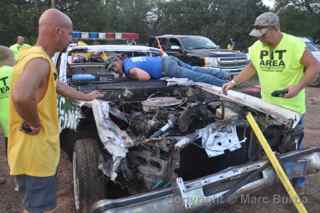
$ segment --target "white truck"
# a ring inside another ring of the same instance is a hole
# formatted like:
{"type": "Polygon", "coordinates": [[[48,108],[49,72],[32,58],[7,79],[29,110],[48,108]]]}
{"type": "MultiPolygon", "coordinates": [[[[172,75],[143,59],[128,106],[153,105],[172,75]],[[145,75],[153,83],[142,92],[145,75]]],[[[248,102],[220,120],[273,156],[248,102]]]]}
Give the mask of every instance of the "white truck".
{"type": "Polygon", "coordinates": [[[297,165],[294,170],[288,173],[290,178],[316,172],[320,170],[320,148],[312,148],[298,151],[294,149],[302,133],[297,124],[301,118],[300,114],[264,102],[260,99],[232,90],[227,96],[221,93],[221,88],[203,83],[193,82],[186,79],[168,79],[145,81],[121,80],[112,74],[108,61],[96,60],[96,55],[103,54],[109,56],[125,53],[128,57],[139,55],[160,55],[159,49],[142,46],[116,45],[71,46],[67,51],[54,57],[59,71],[59,80],[81,91],[101,90],[105,94],[103,98],[92,102],[72,102],[63,98],[59,98],[59,113],[61,121],[61,144],[72,160],[73,166],[74,199],[76,212],[112,213],[147,212],[160,213],[183,212],[197,212],[201,209],[225,203],[237,198],[241,194],[266,187],[278,180],[268,162],[245,118],[246,112],[252,112],[262,129],[272,147],[282,162],[292,162],[297,165]],[[76,60],[78,54],[88,57],[86,61],[76,60]]]}

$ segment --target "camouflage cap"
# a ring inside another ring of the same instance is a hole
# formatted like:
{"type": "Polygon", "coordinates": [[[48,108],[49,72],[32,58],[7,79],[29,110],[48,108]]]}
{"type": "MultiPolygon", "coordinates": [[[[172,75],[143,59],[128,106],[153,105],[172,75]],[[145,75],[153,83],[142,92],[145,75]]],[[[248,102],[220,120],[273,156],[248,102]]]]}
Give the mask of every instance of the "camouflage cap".
{"type": "Polygon", "coordinates": [[[267,27],[278,26],[280,26],[280,23],[279,18],[275,13],[271,12],[267,12],[263,13],[257,17],[254,24],[254,29],[248,34],[251,36],[256,37],[260,37],[264,35],[268,30],[267,27]]]}

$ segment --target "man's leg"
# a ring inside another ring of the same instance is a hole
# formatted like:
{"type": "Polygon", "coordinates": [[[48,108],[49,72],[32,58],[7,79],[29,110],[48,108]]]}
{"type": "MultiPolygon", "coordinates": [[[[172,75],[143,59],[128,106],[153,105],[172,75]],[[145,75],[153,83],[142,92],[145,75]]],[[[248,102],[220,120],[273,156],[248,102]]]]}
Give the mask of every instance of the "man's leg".
{"type": "Polygon", "coordinates": [[[200,73],[188,68],[184,66],[180,66],[176,60],[170,60],[168,64],[168,76],[170,77],[183,78],[187,78],[193,81],[198,82],[203,82],[218,86],[221,86],[227,82],[226,80],[223,80],[214,76],[203,73],[200,73]]]}
{"type": "Polygon", "coordinates": [[[18,182],[21,188],[21,191],[24,195],[23,201],[24,213],[43,213],[56,207],[56,176],[44,177],[35,177],[23,175],[18,175],[20,176],[16,176],[18,182]]]}
{"type": "Polygon", "coordinates": [[[192,69],[197,72],[199,72],[214,76],[220,79],[224,80],[228,80],[230,76],[227,72],[224,71],[219,68],[206,67],[202,67],[194,66],[192,69]]]}
{"type": "MultiPolygon", "coordinates": [[[[302,117],[298,125],[298,127],[303,129],[303,133],[302,131],[300,138],[297,141],[296,148],[297,150],[301,150],[304,149],[304,117],[302,117]]],[[[297,190],[298,188],[298,190],[304,188],[305,184],[305,177],[298,177],[293,179],[293,183],[297,190]]]]}
{"type": "MultiPolygon", "coordinates": [[[[302,150],[304,147],[304,116],[303,116],[300,121],[298,125],[298,128],[301,128],[303,130],[298,140],[297,139],[296,149],[298,150],[302,150]]],[[[294,186],[299,188],[303,188],[305,184],[305,177],[297,177],[299,178],[294,178],[293,180],[294,186]]]]}
{"type": "MultiPolygon", "coordinates": [[[[203,74],[210,75],[216,78],[223,80],[228,80],[229,76],[230,78],[229,74],[219,68],[207,67],[192,66],[186,63],[185,63],[179,59],[175,57],[171,56],[170,55],[170,60],[176,62],[177,65],[181,67],[189,70],[193,70],[195,72],[201,73],[203,74]]],[[[169,69],[170,71],[170,68],[169,69]]]]}
{"type": "MultiPolygon", "coordinates": [[[[7,137],[4,138],[5,152],[5,156],[7,156],[7,137]]],[[[0,185],[1,185],[6,183],[6,178],[0,176],[0,185]]]]}
{"type": "Polygon", "coordinates": [[[191,69],[194,67],[192,66],[191,65],[184,62],[176,57],[172,56],[169,56],[170,60],[174,61],[175,62],[180,66],[186,68],[191,69]]]}
{"type": "Polygon", "coordinates": [[[8,147],[8,138],[6,137],[4,137],[5,153],[6,160],[7,158],[7,153],[8,151],[7,152],[8,148],[7,145],[8,147]]]}
{"type": "MultiPolygon", "coordinates": [[[[304,118],[302,117],[299,123],[296,128],[298,128],[302,129],[302,132],[300,136],[295,140],[296,146],[296,150],[302,150],[304,147],[303,141],[304,137],[303,128],[304,130],[304,118]]],[[[296,177],[292,179],[292,183],[295,188],[298,192],[303,193],[303,191],[305,184],[305,177],[296,177]]],[[[290,174],[294,171],[294,168],[296,165],[297,164],[291,161],[287,161],[289,162],[285,162],[284,165],[286,167],[286,171],[289,175],[290,174]]]]}

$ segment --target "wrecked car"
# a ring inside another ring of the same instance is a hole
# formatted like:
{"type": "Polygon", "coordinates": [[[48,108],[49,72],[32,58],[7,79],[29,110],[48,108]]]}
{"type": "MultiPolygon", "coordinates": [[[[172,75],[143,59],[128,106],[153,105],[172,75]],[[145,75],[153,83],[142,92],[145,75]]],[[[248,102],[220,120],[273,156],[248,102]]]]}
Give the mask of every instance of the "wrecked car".
{"type": "Polygon", "coordinates": [[[276,177],[245,118],[248,112],[252,113],[262,129],[274,151],[278,153],[282,162],[290,161],[299,165],[289,174],[291,178],[320,170],[320,150],[316,148],[299,151],[294,151],[302,130],[296,127],[302,115],[264,102],[260,99],[233,90],[226,95],[222,94],[221,88],[203,83],[193,82],[186,79],[170,79],[143,81],[123,80],[117,79],[104,62],[71,60],[78,53],[103,52],[109,56],[117,54],[125,54],[129,57],[139,55],[160,55],[160,49],[138,46],[97,45],[99,46],[71,47],[65,52],[55,58],[59,72],[60,80],[81,91],[101,90],[104,94],[103,98],[90,102],[72,102],[60,97],[59,102],[59,114],[61,122],[61,147],[72,157],[73,171],[74,199],[76,212],[92,212],[97,213],[108,212],[150,212],[159,213],[199,211],[199,209],[229,202],[244,193],[249,193],[267,186],[276,181],[276,177]]]}

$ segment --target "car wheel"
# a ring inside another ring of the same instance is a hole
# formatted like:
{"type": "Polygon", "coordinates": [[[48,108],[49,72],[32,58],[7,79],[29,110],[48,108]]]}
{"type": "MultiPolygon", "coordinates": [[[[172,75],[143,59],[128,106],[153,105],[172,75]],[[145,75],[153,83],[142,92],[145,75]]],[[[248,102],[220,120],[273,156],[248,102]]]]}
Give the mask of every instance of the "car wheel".
{"type": "Polygon", "coordinates": [[[75,209],[77,213],[85,213],[90,212],[90,209],[93,203],[99,200],[104,198],[105,194],[105,188],[106,180],[102,172],[98,168],[100,152],[96,140],[90,138],[86,138],[77,140],[75,144],[73,156],[73,177],[74,199],[75,209]]]}

